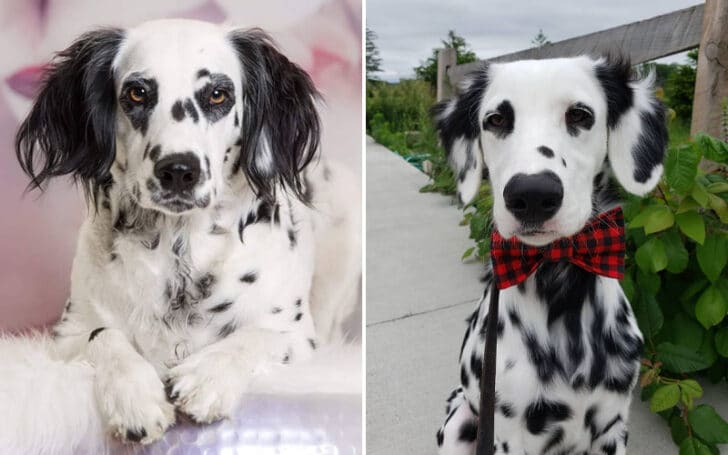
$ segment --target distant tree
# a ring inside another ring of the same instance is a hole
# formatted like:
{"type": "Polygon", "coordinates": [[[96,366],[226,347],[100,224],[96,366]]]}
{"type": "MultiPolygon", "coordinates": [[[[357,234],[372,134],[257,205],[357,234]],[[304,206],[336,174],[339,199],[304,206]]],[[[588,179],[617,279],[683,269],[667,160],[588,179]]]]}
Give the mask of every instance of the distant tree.
{"type": "Polygon", "coordinates": [[[535,47],[541,47],[547,44],[551,44],[551,42],[545,34],[544,34],[542,29],[539,29],[539,31],[536,35],[531,41],[531,44],[535,47]]]}
{"type": "Polygon", "coordinates": [[[379,51],[374,41],[378,38],[375,32],[367,28],[366,31],[366,74],[367,80],[375,80],[379,79],[374,74],[381,72],[381,59],[379,55],[379,51]]]}
{"type": "Polygon", "coordinates": [[[458,65],[473,62],[477,60],[477,56],[469,47],[465,39],[457,34],[454,30],[450,30],[447,35],[447,39],[441,41],[441,47],[433,49],[430,57],[414,69],[417,79],[423,80],[427,82],[434,88],[437,82],[437,59],[439,48],[453,48],[456,52],[458,65]]]}
{"type": "Polygon", "coordinates": [[[665,87],[666,102],[675,112],[678,118],[683,121],[689,122],[692,116],[692,111],[696,77],[696,71],[698,52],[696,48],[687,53],[687,64],[679,65],[674,65],[674,69],[667,77],[665,81],[665,87]]]}

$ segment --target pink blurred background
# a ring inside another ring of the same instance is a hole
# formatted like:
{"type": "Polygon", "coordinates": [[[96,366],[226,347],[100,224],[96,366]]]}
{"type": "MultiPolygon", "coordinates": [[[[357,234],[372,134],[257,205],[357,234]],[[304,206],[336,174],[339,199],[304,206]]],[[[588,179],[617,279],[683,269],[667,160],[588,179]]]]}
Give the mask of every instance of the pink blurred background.
{"type": "Polygon", "coordinates": [[[85,213],[82,193],[66,180],[55,181],[44,194],[38,192],[24,193],[28,180],[18,166],[12,144],[16,128],[29,109],[44,65],[54,53],[63,49],[76,37],[89,29],[100,26],[130,27],[148,20],[176,17],[193,18],[243,27],[262,27],[273,35],[284,52],[310,73],[327,103],[322,111],[324,129],[323,154],[340,160],[361,175],[361,28],[362,16],[361,0],[266,0],[126,0],[122,2],[107,0],[3,0],[0,6],[0,105],[0,330],[17,330],[45,325],[57,321],[68,293],[70,270],[78,229],[85,213]]]}

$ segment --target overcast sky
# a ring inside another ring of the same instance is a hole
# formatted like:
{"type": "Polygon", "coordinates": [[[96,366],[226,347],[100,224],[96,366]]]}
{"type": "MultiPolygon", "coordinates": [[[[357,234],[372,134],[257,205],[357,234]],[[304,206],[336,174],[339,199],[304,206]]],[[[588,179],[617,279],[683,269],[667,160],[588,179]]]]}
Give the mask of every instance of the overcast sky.
{"type": "MultiPolygon", "coordinates": [[[[366,0],[367,27],[375,32],[378,38],[375,42],[380,51],[383,72],[378,77],[387,80],[396,80],[414,75],[413,68],[429,57],[433,48],[438,47],[441,39],[445,38],[449,29],[453,29],[466,39],[479,58],[488,58],[532,47],[531,41],[540,29],[553,42],[652,17],[699,4],[701,0],[562,0],[556,1],[488,0],[366,0]]],[[[684,54],[666,60],[684,62],[684,54]]]]}

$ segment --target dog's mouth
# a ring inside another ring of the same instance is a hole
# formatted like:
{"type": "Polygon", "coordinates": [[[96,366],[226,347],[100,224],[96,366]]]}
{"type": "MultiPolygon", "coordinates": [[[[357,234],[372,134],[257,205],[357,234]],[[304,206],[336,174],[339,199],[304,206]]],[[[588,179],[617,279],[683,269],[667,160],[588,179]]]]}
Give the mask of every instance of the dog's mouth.
{"type": "Polygon", "coordinates": [[[191,194],[180,194],[167,192],[151,194],[151,201],[164,210],[176,214],[181,214],[196,209],[203,209],[209,206],[210,202],[210,195],[208,193],[200,197],[196,197],[191,194]]]}
{"type": "Polygon", "coordinates": [[[542,226],[523,226],[515,231],[514,235],[525,244],[536,246],[544,246],[563,236],[563,235],[556,231],[547,229],[542,226]]]}

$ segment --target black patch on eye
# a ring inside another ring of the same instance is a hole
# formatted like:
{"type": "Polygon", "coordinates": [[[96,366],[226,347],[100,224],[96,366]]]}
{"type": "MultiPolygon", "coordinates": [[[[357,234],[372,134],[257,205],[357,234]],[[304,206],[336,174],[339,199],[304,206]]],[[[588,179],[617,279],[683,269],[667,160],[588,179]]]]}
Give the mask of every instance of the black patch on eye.
{"type": "Polygon", "coordinates": [[[158,86],[155,78],[145,78],[139,73],[132,73],[123,84],[119,101],[120,106],[129,119],[134,129],[140,131],[144,136],[148,128],[149,119],[158,101],[158,86]],[[144,102],[140,104],[132,102],[128,96],[128,91],[134,87],[139,87],[144,88],[146,95],[144,102]]]}
{"type": "Polygon", "coordinates": [[[233,305],[234,301],[225,301],[208,309],[207,311],[213,313],[220,313],[225,311],[230,308],[229,307],[233,305]]]}
{"type": "Polygon", "coordinates": [[[537,149],[542,155],[548,158],[553,158],[554,154],[553,150],[548,147],[544,146],[539,146],[537,149]]]}
{"type": "Polygon", "coordinates": [[[203,68],[199,70],[197,74],[197,78],[199,79],[210,75],[209,69],[203,68]]]}
{"type": "Polygon", "coordinates": [[[154,163],[158,160],[161,153],[161,146],[157,145],[153,147],[149,153],[149,157],[154,163]]]}
{"type": "Polygon", "coordinates": [[[226,75],[219,73],[214,73],[209,75],[211,81],[195,92],[194,96],[204,116],[210,123],[214,123],[227,115],[235,104],[233,96],[234,92],[234,85],[231,79],[226,75]],[[209,98],[215,90],[222,90],[226,92],[226,99],[221,103],[216,105],[209,102],[209,98]]]}
{"type": "Polygon", "coordinates": [[[503,124],[500,126],[495,126],[489,123],[486,118],[483,123],[483,129],[491,132],[500,139],[504,139],[513,132],[515,120],[515,114],[512,105],[508,100],[504,100],[496,107],[495,111],[503,117],[503,124]]]}
{"type": "Polygon", "coordinates": [[[192,119],[195,124],[199,121],[199,115],[197,110],[191,98],[187,98],[184,103],[184,108],[187,113],[192,119]]]}
{"type": "Polygon", "coordinates": [[[576,103],[572,106],[571,106],[565,115],[567,131],[570,136],[577,137],[582,129],[587,131],[591,129],[594,124],[594,113],[592,108],[583,103],[576,103]],[[575,122],[569,120],[569,112],[573,110],[579,110],[584,112],[583,119],[575,122]]]}
{"type": "Polygon", "coordinates": [[[171,110],[171,114],[174,120],[179,121],[177,122],[182,121],[185,117],[185,111],[181,101],[177,100],[173,105],[171,110]]]}
{"type": "Polygon", "coordinates": [[[257,272],[253,271],[247,273],[240,278],[240,281],[244,283],[250,284],[254,283],[257,279],[257,272]]]}

